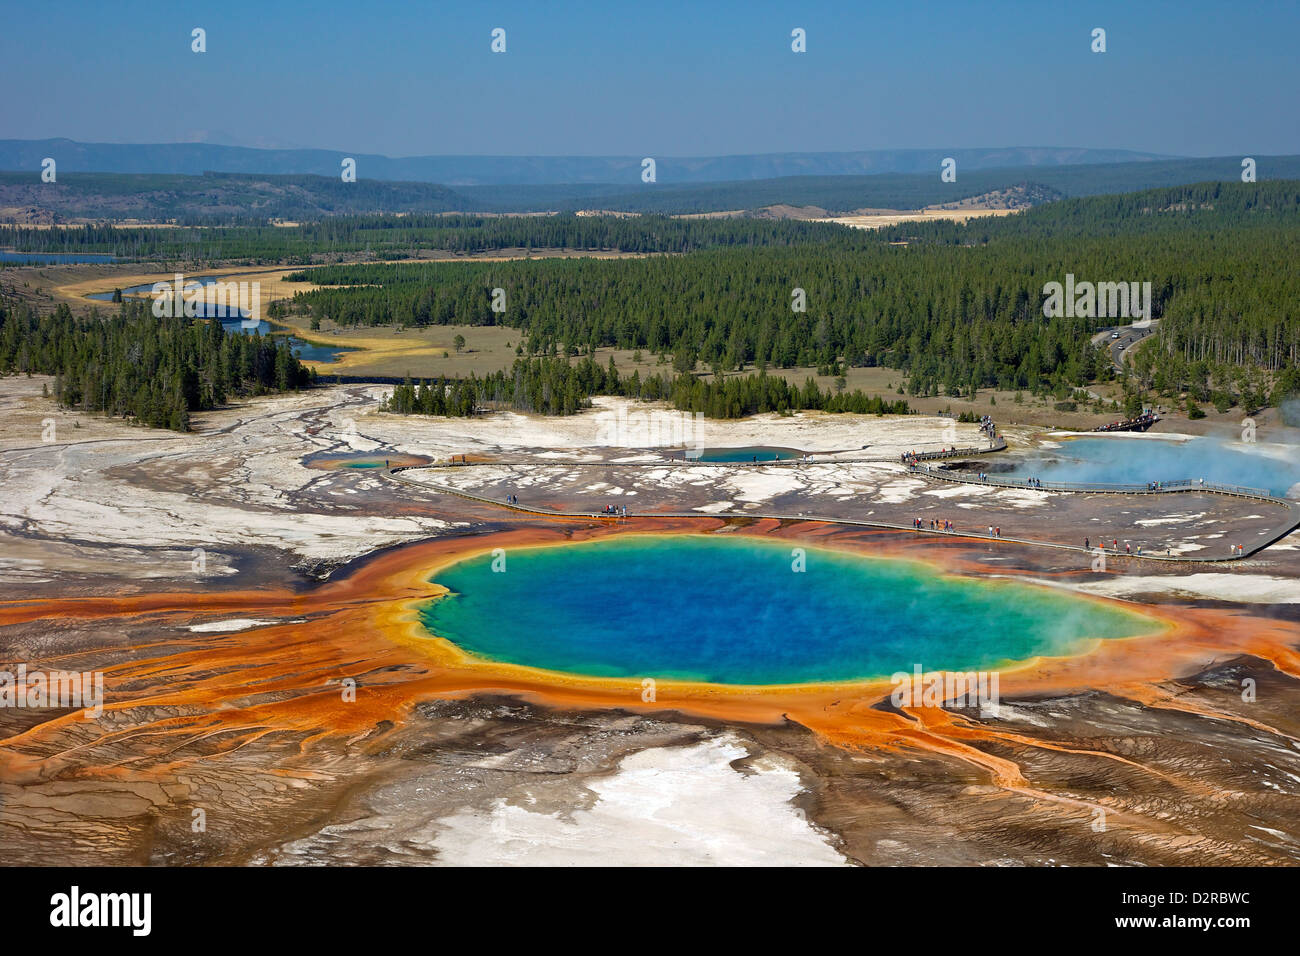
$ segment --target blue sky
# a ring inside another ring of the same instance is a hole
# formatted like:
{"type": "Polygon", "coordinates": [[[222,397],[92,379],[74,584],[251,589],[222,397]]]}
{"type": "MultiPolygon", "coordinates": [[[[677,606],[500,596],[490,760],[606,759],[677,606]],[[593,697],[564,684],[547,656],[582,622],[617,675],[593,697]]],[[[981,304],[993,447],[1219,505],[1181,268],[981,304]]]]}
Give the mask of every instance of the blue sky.
{"type": "Polygon", "coordinates": [[[1179,155],[1299,154],[1300,2],[998,2],[707,3],[535,0],[525,3],[362,2],[101,2],[7,3],[0,38],[0,138],[64,137],[102,142],[177,142],[209,134],[243,145],[312,146],[382,154],[704,155],[923,147],[1070,146],[1135,149],[1179,155]],[[206,28],[208,52],[191,53],[190,30],[206,28]],[[492,28],[507,30],[507,53],[489,52],[492,28]],[[808,53],[790,52],[792,28],[807,30],[808,53]],[[1107,53],[1090,52],[1092,28],[1107,29],[1107,53]]]}

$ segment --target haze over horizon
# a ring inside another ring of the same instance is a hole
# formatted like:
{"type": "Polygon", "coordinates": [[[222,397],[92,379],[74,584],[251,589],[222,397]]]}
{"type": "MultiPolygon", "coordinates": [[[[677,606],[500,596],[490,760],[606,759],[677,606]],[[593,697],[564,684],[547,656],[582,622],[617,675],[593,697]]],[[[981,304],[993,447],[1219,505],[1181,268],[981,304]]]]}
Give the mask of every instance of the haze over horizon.
{"type": "Polygon", "coordinates": [[[78,0],[56,7],[12,7],[0,43],[0,77],[12,92],[0,114],[0,138],[141,144],[202,142],[253,147],[340,150],[387,156],[722,156],[958,147],[982,149],[1036,145],[1127,150],[1185,157],[1300,153],[1300,125],[1292,121],[1299,72],[1292,49],[1300,19],[1295,3],[1264,3],[1245,13],[1227,3],[1195,2],[1136,10],[1111,2],[1050,9],[1002,0],[974,7],[948,2],[884,9],[762,3],[718,11],[670,1],[611,15],[597,3],[572,2],[545,9],[507,2],[483,10],[437,9],[410,2],[365,8],[329,1],[309,14],[243,1],[180,8],[153,0],[109,7],[78,0]],[[791,29],[807,31],[807,53],[791,52],[791,29]],[[207,53],[191,52],[192,28],[206,30],[207,53]],[[1107,30],[1105,54],[1090,51],[1094,27],[1107,30]],[[491,30],[506,30],[506,53],[491,52],[491,30]]]}
{"type": "MultiPolygon", "coordinates": [[[[296,152],[315,151],[377,156],[394,160],[437,158],[462,159],[487,158],[516,159],[536,158],[557,159],[629,159],[641,157],[644,151],[619,153],[611,152],[498,153],[482,152],[447,152],[416,154],[397,154],[309,144],[281,144],[244,142],[233,136],[216,131],[195,130],[187,139],[169,141],[91,140],[68,136],[0,138],[0,142],[44,142],[54,140],[65,140],[85,146],[216,146],[271,152],[296,152]]],[[[658,153],[656,159],[700,160],[774,156],[826,156],[880,153],[931,153],[955,150],[994,151],[1109,152],[1132,155],[1133,159],[1158,157],[1164,159],[1216,158],[1237,155],[1234,151],[1198,157],[1106,146],[1098,147],[1081,146],[1077,143],[1047,144],[1040,143],[962,144],[931,146],[900,146],[846,150],[772,150],[733,152],[680,154],[658,153]]]]}

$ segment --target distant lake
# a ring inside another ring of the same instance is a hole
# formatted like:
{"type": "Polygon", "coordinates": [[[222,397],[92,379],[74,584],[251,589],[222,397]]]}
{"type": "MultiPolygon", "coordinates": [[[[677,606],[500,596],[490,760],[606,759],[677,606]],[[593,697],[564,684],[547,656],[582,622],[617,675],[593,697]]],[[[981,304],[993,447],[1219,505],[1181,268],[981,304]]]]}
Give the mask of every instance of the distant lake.
{"type": "Polygon", "coordinates": [[[42,253],[17,252],[0,250],[0,262],[39,264],[83,264],[112,263],[118,261],[116,257],[108,254],[42,253]]]}
{"type": "MultiPolygon", "coordinates": [[[[224,330],[231,333],[270,335],[273,331],[271,325],[263,319],[255,323],[246,320],[246,313],[236,307],[219,306],[215,304],[201,304],[196,313],[196,318],[215,318],[220,320],[224,330]]],[[[340,354],[356,349],[339,346],[325,346],[309,343],[291,335],[285,335],[296,357],[302,360],[324,363],[336,362],[340,354]]],[[[147,295],[153,291],[154,282],[122,288],[123,296],[138,295],[147,295]]],[[[228,278],[228,275],[198,277],[185,280],[187,285],[191,283],[208,286],[228,278]]],[[[112,302],[114,292],[91,293],[88,298],[99,301],[112,302]]]]}
{"type": "MultiPolygon", "coordinates": [[[[295,356],[302,360],[326,363],[336,362],[340,354],[356,350],[352,348],[337,346],[323,346],[310,343],[291,335],[278,336],[285,338],[290,345],[295,356]]],[[[269,323],[264,320],[259,321],[255,325],[240,318],[230,318],[213,315],[220,319],[223,329],[229,333],[269,335],[272,331],[269,323]]],[[[196,317],[210,317],[200,315],[196,317]]]]}
{"type": "MultiPolygon", "coordinates": [[[[229,277],[227,274],[218,276],[205,276],[194,278],[188,278],[184,280],[186,286],[195,284],[207,287],[229,277]]],[[[155,282],[121,288],[122,295],[141,295],[150,294],[154,288],[155,282]]],[[[114,293],[110,292],[89,294],[88,298],[100,301],[112,301],[114,293]]],[[[170,288],[172,284],[169,280],[162,280],[170,288]]]]}

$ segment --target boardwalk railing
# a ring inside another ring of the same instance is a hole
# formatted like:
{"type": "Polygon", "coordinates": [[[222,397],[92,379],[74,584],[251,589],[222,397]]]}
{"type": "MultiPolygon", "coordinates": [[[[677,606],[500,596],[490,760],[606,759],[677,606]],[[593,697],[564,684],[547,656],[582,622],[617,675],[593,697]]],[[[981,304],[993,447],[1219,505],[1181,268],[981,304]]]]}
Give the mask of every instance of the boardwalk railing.
{"type": "Polygon", "coordinates": [[[794,458],[761,461],[706,461],[699,459],[665,459],[658,461],[558,460],[503,460],[489,459],[470,461],[461,461],[446,459],[420,464],[394,466],[387,470],[392,473],[418,469],[437,469],[479,466],[534,467],[538,466],[569,467],[597,466],[602,467],[635,468],[658,467],[665,465],[677,467],[709,468],[800,467],[808,465],[899,463],[907,459],[932,460],[970,457],[1004,450],[1008,447],[1005,440],[1000,437],[987,445],[903,455],[895,454],[874,456],[832,457],[835,453],[813,453],[810,459],[794,458]]]}
{"type": "Polygon", "coordinates": [[[1144,485],[1111,483],[1081,483],[1040,481],[1031,483],[1031,479],[1025,479],[971,474],[951,469],[936,468],[924,465],[914,465],[913,471],[946,480],[964,483],[1047,491],[1126,494],[1153,494],[1202,491],[1281,503],[1285,503],[1289,500],[1265,489],[1206,481],[1202,479],[1184,479],[1156,482],[1144,485]]]}
{"type": "Polygon", "coordinates": [[[1001,451],[1007,449],[1007,444],[1004,438],[1000,436],[986,446],[947,449],[939,451],[910,454],[905,457],[915,461],[922,461],[968,457],[972,455],[1001,451]]]}
{"type": "MultiPolygon", "coordinates": [[[[971,539],[984,539],[1089,554],[1095,550],[1056,542],[1002,535],[988,536],[981,532],[932,530],[875,519],[856,519],[839,516],[821,516],[805,513],[795,513],[667,511],[636,512],[626,515],[584,510],[568,510],[507,502],[502,499],[424,481],[396,473],[406,468],[392,468],[387,473],[392,479],[432,491],[524,514],[550,518],[577,518],[621,522],[630,519],[769,519],[781,521],[811,521],[850,526],[875,528],[971,539]]],[[[1290,512],[1287,522],[1241,552],[1226,556],[1218,555],[1130,554],[1107,552],[1113,559],[1199,564],[1228,563],[1252,556],[1300,527],[1300,503],[1283,498],[1271,497],[1273,502],[1287,508],[1290,512]]]]}

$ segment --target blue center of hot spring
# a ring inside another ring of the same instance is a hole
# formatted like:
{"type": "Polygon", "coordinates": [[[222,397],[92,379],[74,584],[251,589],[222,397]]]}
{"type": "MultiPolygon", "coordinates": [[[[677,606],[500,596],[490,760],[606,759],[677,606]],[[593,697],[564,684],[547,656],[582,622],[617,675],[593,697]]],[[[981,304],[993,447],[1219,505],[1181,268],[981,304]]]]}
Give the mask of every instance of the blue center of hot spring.
{"type": "Polygon", "coordinates": [[[945,574],[919,562],[885,559],[748,537],[626,535],[582,544],[514,549],[470,558],[437,572],[432,579],[452,592],[423,606],[420,617],[429,631],[480,657],[543,669],[597,676],[673,678],[732,684],[778,684],[882,678],[903,670],[990,669],[1009,662],[1076,651],[1090,640],[1131,636],[1153,630],[1150,619],[1064,592],[1007,581],[984,581],[945,574]]]}

